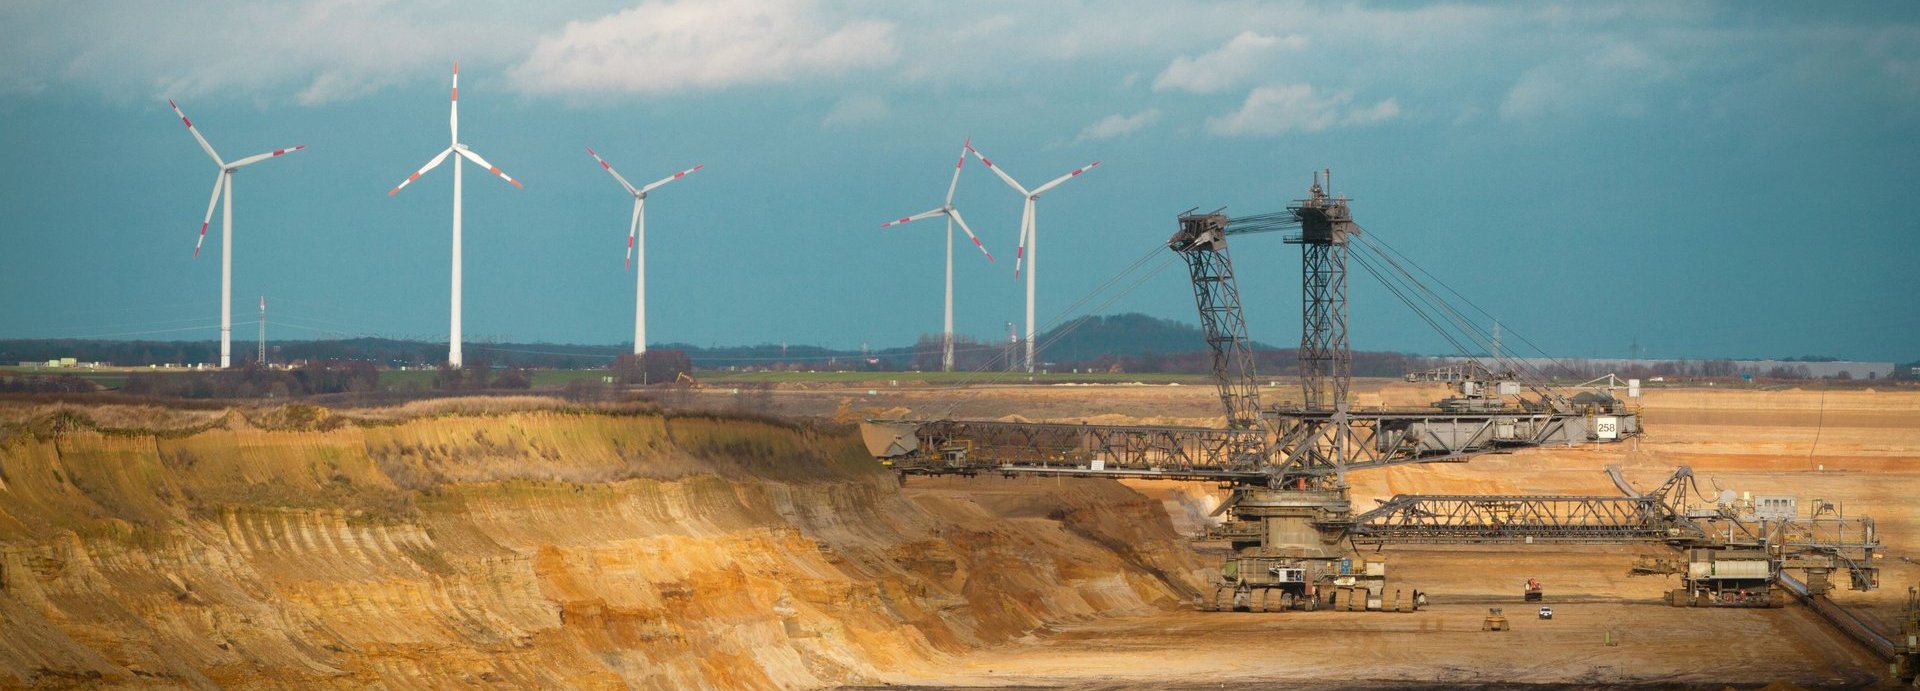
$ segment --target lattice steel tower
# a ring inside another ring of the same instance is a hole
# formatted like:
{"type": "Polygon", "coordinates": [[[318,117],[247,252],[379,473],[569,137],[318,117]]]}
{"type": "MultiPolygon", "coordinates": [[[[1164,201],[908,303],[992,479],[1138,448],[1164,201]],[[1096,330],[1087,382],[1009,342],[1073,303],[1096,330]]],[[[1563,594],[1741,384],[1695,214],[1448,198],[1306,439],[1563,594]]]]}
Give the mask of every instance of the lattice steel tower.
{"type": "Polygon", "coordinates": [[[1228,217],[1220,213],[1190,214],[1179,216],[1179,230],[1168,242],[1168,246],[1187,262],[1203,331],[1210,350],[1212,369],[1227,416],[1228,427],[1238,430],[1261,429],[1259,396],[1254,377],[1254,362],[1226,240],[1228,217]]]}
{"type": "Polygon", "coordinates": [[[1302,337],[1298,356],[1304,396],[1303,405],[1308,410],[1346,410],[1351,376],[1351,353],[1347,330],[1347,303],[1346,258],[1348,235],[1360,233],[1359,227],[1353,223],[1346,200],[1333,198],[1322,187],[1317,173],[1309,197],[1289,207],[1300,219],[1301,236],[1288,238],[1286,242],[1302,245],[1303,291],[1302,337]]]}

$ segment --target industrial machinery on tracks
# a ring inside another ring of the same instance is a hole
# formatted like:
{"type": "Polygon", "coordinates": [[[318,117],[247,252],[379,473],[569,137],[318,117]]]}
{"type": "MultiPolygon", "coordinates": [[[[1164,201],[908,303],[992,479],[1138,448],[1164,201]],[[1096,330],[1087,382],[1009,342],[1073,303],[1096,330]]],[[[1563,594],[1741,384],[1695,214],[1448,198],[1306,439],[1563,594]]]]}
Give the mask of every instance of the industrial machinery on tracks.
{"type": "Polygon", "coordinates": [[[1322,190],[1318,174],[1308,196],[1278,213],[1232,218],[1218,212],[1182,214],[1167,247],[1186,262],[1226,424],[1222,427],[1036,423],[983,420],[867,420],[861,430],[872,455],[904,475],[1072,476],[1214,482],[1232,492],[1215,514],[1229,517],[1205,536],[1231,545],[1213,594],[1200,604],[1211,609],[1315,609],[1359,598],[1365,609],[1390,609],[1383,561],[1354,573],[1350,549],[1397,543],[1563,543],[1567,542],[1660,543],[1688,551],[1686,564],[1648,564],[1642,571],[1681,574],[1684,587],[1671,596],[1675,604],[1772,604],[1770,591],[1782,568],[1799,568],[1821,583],[1835,568],[1849,568],[1855,589],[1876,585],[1871,519],[1747,517],[1723,502],[1702,510],[1691,509],[1681,485],[1692,477],[1683,467],[1657,491],[1641,495],[1614,472],[1624,496],[1398,496],[1357,515],[1350,502],[1346,473],[1404,464],[1461,461],[1476,455],[1534,447],[1618,442],[1641,434],[1639,413],[1602,386],[1568,396],[1525,360],[1507,358],[1448,300],[1419,277],[1439,281],[1382,241],[1372,241],[1352,219],[1349,201],[1322,190]],[[1469,354],[1465,363],[1427,378],[1456,385],[1457,394],[1425,407],[1359,409],[1350,398],[1352,355],[1347,336],[1347,267],[1350,258],[1467,354],[1456,331],[1491,352],[1492,367],[1469,354]],[[1228,245],[1229,236],[1295,230],[1285,241],[1302,247],[1302,331],[1299,351],[1300,401],[1263,406],[1228,245]]]}

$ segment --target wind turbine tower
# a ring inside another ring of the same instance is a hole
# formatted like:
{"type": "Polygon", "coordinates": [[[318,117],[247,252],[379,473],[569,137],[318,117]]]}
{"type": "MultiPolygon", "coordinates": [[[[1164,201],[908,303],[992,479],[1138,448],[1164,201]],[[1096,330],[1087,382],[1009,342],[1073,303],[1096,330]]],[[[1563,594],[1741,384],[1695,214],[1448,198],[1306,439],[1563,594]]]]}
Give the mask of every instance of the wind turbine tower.
{"type": "Polygon", "coordinates": [[[965,146],[1002,180],[1025,198],[1021,223],[1019,250],[1016,255],[1016,279],[1020,274],[1022,259],[1026,264],[1026,337],[1024,362],[1027,373],[1032,374],[1035,370],[1035,275],[1037,271],[1037,243],[1035,213],[1036,201],[1041,195],[1066,181],[1098,166],[1100,160],[1073,170],[1031,190],[1025,188],[1007,173],[969,144],[965,146]]]}
{"type": "Polygon", "coordinates": [[[645,319],[645,254],[644,250],[645,204],[648,193],[666,184],[703,168],[703,164],[676,173],[636,189],[591,148],[587,146],[586,151],[634,198],[634,203],[627,250],[627,266],[636,269],[636,305],[633,354],[643,355],[646,347],[645,319]]]}
{"type": "Polygon", "coordinates": [[[306,145],[297,145],[291,148],[276,150],[243,158],[230,163],[223,161],[206,139],[202,136],[173,100],[169,103],[194,138],[219,168],[194,254],[197,259],[216,205],[223,209],[221,327],[220,368],[225,369],[231,367],[231,271],[233,240],[232,202],[233,174],[239,169],[257,162],[304,149],[306,145]]]}
{"type": "Polygon", "coordinates": [[[409,176],[389,192],[389,196],[395,195],[406,186],[442,163],[452,154],[458,154],[453,168],[451,303],[448,364],[457,370],[463,363],[461,340],[462,324],[462,169],[460,158],[467,159],[519,188],[524,185],[495,167],[458,140],[458,62],[453,68],[450,116],[450,146],[432,158],[421,168],[409,176]]]}
{"type": "Polygon", "coordinates": [[[942,371],[952,371],[954,366],[953,287],[953,227],[956,221],[980,251],[993,263],[994,258],[968,226],[953,204],[953,198],[971,139],[964,142],[954,170],[944,204],[940,207],[881,224],[882,229],[939,215],[947,216],[946,233],[946,260],[942,366],[942,371]]]}

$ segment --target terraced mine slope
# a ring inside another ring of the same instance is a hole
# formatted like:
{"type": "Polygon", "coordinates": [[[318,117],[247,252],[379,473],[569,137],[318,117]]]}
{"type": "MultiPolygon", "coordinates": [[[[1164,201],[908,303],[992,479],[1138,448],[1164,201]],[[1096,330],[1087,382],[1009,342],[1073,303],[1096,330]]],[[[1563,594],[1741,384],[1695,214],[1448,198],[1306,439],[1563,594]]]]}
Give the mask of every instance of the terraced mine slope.
{"type": "Polygon", "coordinates": [[[0,450],[0,684],[437,686],[472,683],[525,687],[775,688],[922,679],[959,654],[1014,640],[1043,627],[1176,609],[1193,597],[1198,564],[1154,502],[1113,483],[1073,483],[1006,503],[935,493],[912,499],[862,452],[852,432],[747,420],[559,410],[342,417],[312,407],[202,412],[17,407],[6,411],[0,450]]]}

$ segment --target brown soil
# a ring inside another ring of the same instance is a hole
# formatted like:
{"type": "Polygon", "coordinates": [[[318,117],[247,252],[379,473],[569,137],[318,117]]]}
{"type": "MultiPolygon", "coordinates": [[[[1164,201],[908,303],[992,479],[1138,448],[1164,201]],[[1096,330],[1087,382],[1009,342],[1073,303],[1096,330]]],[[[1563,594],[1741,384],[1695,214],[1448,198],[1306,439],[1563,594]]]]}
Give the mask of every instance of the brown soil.
{"type": "MultiPolygon", "coordinates": [[[[1629,577],[1626,572],[1637,556],[1671,554],[1658,546],[1390,547],[1384,551],[1394,583],[1428,592],[1435,606],[1418,614],[1302,613],[1268,614],[1182,612],[1084,624],[968,656],[929,683],[945,685],[1192,686],[1241,683],[1318,686],[1526,684],[1588,686],[1757,686],[1780,681],[1812,688],[1884,684],[1885,664],[1798,605],[1780,610],[1702,610],[1667,608],[1659,597],[1675,583],[1663,577],[1629,577]],[[1556,619],[1540,622],[1519,595],[1528,576],[1544,580],[1556,619]],[[1504,634],[1479,631],[1488,607],[1502,607],[1515,629],[1504,634]],[[1623,642],[1604,646],[1609,631],[1623,642]]],[[[1836,592],[1835,599],[1886,631],[1894,627],[1908,587],[1920,581],[1920,392],[1655,389],[1640,400],[1649,433],[1639,441],[1609,446],[1532,450],[1457,463],[1402,467],[1352,475],[1356,509],[1397,493],[1617,493],[1602,468],[1619,463],[1636,485],[1651,489],[1679,463],[1693,466],[1705,490],[1719,488],[1836,501],[1848,515],[1872,515],[1885,545],[1881,590],[1836,592]]],[[[1204,416],[1217,401],[1206,387],[1078,387],[1083,407],[1074,410],[1062,391],[975,396],[975,408],[1014,407],[1023,396],[1042,399],[1057,421],[1143,407],[1179,412],[1162,421],[1219,424],[1204,416]]],[[[1224,496],[1194,483],[1128,483],[1162,502],[1182,532],[1198,533],[1205,515],[1224,496]]],[[[1402,405],[1432,394],[1432,387],[1376,383],[1360,402],[1402,405]]]]}
{"type": "MultiPolygon", "coordinates": [[[[983,478],[899,481],[870,462],[845,428],[578,410],[543,398],[515,406],[439,404],[420,409],[359,411],[0,407],[0,686],[527,686],[781,688],[845,685],[1141,687],[1605,686],[1873,685],[1885,666],[1804,610],[1691,610],[1658,603],[1668,579],[1625,575],[1636,554],[1662,554],[1658,547],[1403,547],[1386,550],[1394,585],[1429,592],[1435,605],[1419,614],[1193,612],[1190,605],[1218,558],[1186,541],[1221,497],[1208,484],[983,478]],[[1556,619],[1536,621],[1518,595],[1526,577],[1543,579],[1556,619]],[[1481,633],[1487,607],[1505,607],[1513,632],[1481,633]]],[[[1704,487],[1824,498],[1876,519],[1887,551],[1880,591],[1838,593],[1836,600],[1888,628],[1920,563],[1920,483],[1920,392],[1654,389],[1643,400],[1649,435],[1620,446],[1541,450],[1353,475],[1357,508],[1399,492],[1614,493],[1601,467],[1618,462],[1645,488],[1678,463],[1693,465],[1704,487]]],[[[1051,420],[1217,424],[1217,399],[1207,386],[1087,386],[1083,387],[774,391],[775,412],[827,416],[949,414],[1051,420]]],[[[1361,403],[1406,405],[1435,395],[1436,388],[1373,382],[1361,403]]],[[[729,407],[727,392],[693,392],[695,405],[729,407]]]]}

